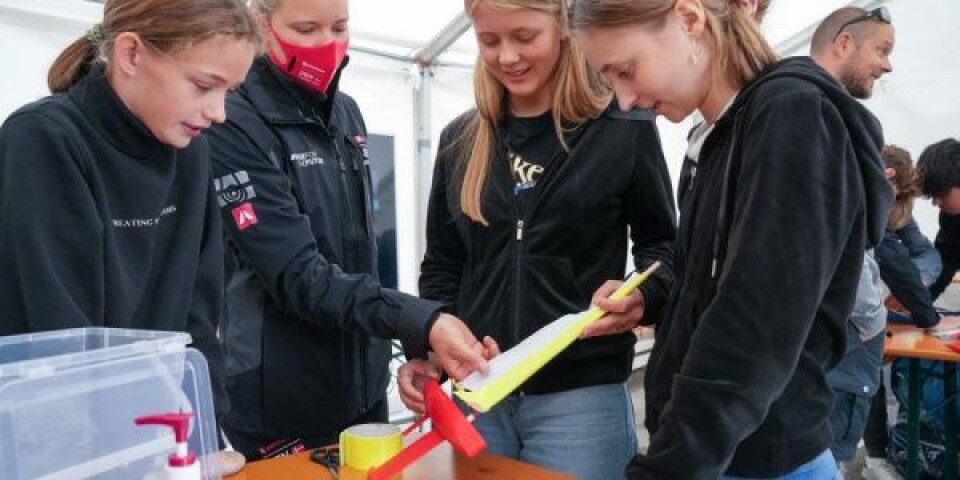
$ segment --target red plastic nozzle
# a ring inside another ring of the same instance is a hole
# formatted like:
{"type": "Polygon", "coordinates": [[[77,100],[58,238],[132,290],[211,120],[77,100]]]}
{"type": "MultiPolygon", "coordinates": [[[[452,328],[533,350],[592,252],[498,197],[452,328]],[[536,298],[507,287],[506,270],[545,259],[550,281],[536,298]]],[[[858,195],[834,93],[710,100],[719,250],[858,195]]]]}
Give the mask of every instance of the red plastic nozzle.
{"type": "Polygon", "coordinates": [[[174,432],[177,445],[177,452],[169,456],[169,465],[172,467],[181,467],[191,465],[195,462],[196,458],[194,454],[187,451],[187,441],[189,428],[191,419],[195,416],[194,413],[173,413],[169,414],[150,415],[137,418],[135,420],[136,425],[158,425],[170,427],[174,432]]]}
{"type": "Polygon", "coordinates": [[[175,434],[176,443],[184,443],[187,441],[189,428],[191,419],[194,417],[194,413],[172,413],[170,414],[152,415],[140,417],[134,420],[137,425],[163,425],[172,428],[175,434]]]}

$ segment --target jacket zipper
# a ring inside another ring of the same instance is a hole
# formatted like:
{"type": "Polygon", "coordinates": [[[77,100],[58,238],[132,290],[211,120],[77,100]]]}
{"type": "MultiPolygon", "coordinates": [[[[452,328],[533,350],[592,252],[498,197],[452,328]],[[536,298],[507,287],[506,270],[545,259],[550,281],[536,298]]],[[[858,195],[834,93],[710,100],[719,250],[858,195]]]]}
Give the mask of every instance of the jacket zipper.
{"type": "Polygon", "coordinates": [[[724,230],[727,222],[727,197],[730,195],[729,188],[734,152],[737,146],[737,128],[739,121],[739,116],[735,115],[733,121],[731,128],[731,138],[725,158],[725,163],[722,170],[721,186],[721,192],[719,206],[719,211],[713,239],[711,270],[711,279],[716,279],[718,275],[719,262],[723,260],[722,256],[726,255],[725,248],[721,248],[721,236],[725,234],[724,230]]]}
{"type": "MultiPolygon", "coordinates": [[[[353,190],[350,185],[347,176],[347,168],[345,164],[343,154],[337,137],[340,135],[339,129],[326,129],[326,131],[331,138],[340,171],[341,184],[348,197],[346,212],[349,228],[350,238],[347,238],[348,245],[356,241],[357,235],[353,214],[353,190]]],[[[352,337],[357,346],[357,352],[359,368],[359,386],[361,403],[361,415],[365,413],[368,409],[367,400],[366,377],[366,351],[365,344],[360,337],[360,332],[351,332],[350,336],[352,337]]],[[[353,261],[357,261],[356,255],[353,255],[353,261]]]]}
{"type": "Polygon", "coordinates": [[[372,210],[373,206],[372,201],[373,188],[369,174],[367,159],[361,155],[356,159],[355,166],[355,172],[359,178],[362,190],[361,195],[363,202],[363,210],[365,233],[364,238],[375,238],[375,234],[373,225],[372,210]]]}
{"type": "Polygon", "coordinates": [[[516,221],[516,230],[514,256],[514,316],[511,327],[512,336],[511,340],[519,340],[520,334],[521,282],[523,247],[524,220],[520,211],[518,199],[519,191],[514,184],[514,206],[516,221]]]}
{"type": "MultiPolygon", "coordinates": [[[[363,158],[354,157],[353,166],[354,174],[359,178],[361,190],[360,194],[362,201],[363,208],[361,214],[363,217],[365,230],[363,238],[368,239],[372,239],[375,237],[372,223],[372,215],[371,194],[372,186],[369,184],[363,158]]],[[[357,337],[360,353],[362,398],[364,407],[364,413],[372,407],[372,405],[367,405],[368,400],[367,389],[367,358],[366,353],[368,342],[367,338],[362,334],[358,332],[357,337]]],[[[371,260],[371,274],[376,274],[375,258],[371,260]]],[[[361,237],[358,234],[357,241],[359,242],[361,237]]]]}

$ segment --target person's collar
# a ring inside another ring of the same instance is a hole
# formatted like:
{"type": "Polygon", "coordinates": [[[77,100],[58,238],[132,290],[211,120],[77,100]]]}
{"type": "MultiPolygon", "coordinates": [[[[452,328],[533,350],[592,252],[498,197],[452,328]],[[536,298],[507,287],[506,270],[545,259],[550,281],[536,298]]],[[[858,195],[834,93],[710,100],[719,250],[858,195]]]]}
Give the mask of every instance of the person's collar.
{"type": "Polygon", "coordinates": [[[326,93],[317,92],[299,83],[285,74],[276,67],[268,56],[262,56],[256,60],[254,67],[271,80],[272,86],[264,86],[268,89],[279,88],[285,95],[279,96],[273,95],[271,105],[262,104],[258,106],[268,118],[274,121],[291,121],[302,120],[304,116],[311,116],[321,119],[325,124],[329,123],[332,107],[339,88],[339,83],[343,70],[349,62],[349,56],[344,58],[326,93]]]}
{"type": "Polygon", "coordinates": [[[119,150],[130,156],[144,159],[167,158],[175,153],[176,148],[163,143],[154,136],[139,118],[135,116],[124,103],[109,83],[101,67],[93,66],[77,83],[68,90],[67,94],[78,106],[92,126],[103,135],[103,138],[119,150]]]}
{"type": "MultiPolygon", "coordinates": [[[[694,163],[698,162],[702,147],[706,139],[713,130],[717,122],[709,123],[702,121],[695,126],[690,136],[687,155],[694,163]]],[[[730,108],[735,102],[741,91],[737,91],[727,102],[718,114],[718,120],[723,118],[730,108]]]]}

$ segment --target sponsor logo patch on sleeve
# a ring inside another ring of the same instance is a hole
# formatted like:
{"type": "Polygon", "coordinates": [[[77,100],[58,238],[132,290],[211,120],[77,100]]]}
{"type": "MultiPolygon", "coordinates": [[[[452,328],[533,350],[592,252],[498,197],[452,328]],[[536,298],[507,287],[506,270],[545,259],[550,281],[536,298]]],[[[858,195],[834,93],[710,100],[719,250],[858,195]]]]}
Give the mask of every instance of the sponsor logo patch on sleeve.
{"type": "Polygon", "coordinates": [[[238,230],[244,230],[258,223],[258,220],[252,203],[247,202],[235,207],[231,212],[238,230]]]}
{"type": "Polygon", "coordinates": [[[214,179],[214,185],[217,195],[218,203],[221,208],[228,206],[250,201],[257,196],[254,188],[251,183],[248,173],[244,169],[236,172],[214,179]]]}

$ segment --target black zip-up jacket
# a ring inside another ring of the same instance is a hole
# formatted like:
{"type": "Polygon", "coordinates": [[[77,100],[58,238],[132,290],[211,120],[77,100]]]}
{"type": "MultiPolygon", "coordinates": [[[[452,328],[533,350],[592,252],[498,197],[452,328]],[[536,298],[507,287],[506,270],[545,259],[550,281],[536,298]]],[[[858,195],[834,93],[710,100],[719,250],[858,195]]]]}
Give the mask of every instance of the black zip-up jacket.
{"type": "Polygon", "coordinates": [[[939,277],[929,289],[933,300],[937,299],[950,284],[955,274],[960,268],[960,215],[949,215],[941,211],[939,215],[939,229],[935,239],[935,246],[940,254],[942,262],[942,269],[939,277]]]}
{"type": "Polygon", "coordinates": [[[203,137],[196,138],[185,149],[176,149],[158,141],[114,92],[99,69],[92,69],[64,94],[55,95],[23,107],[8,118],[0,130],[0,273],[0,336],[57,329],[95,326],[188,332],[208,362],[217,413],[223,415],[227,404],[223,386],[223,356],[214,331],[222,309],[223,247],[220,220],[209,179],[209,149],[203,137]]]}
{"type": "MultiPolygon", "coordinates": [[[[593,292],[606,280],[622,278],[627,261],[629,228],[634,266],[639,270],[659,260],[664,264],[641,288],[646,300],[646,322],[656,321],[672,284],[673,243],[675,239],[675,212],[669,179],[653,118],[646,112],[621,113],[610,109],[569,133],[566,139],[570,152],[554,159],[538,181],[523,215],[519,219],[514,194],[515,181],[509,170],[505,142],[498,141],[480,204],[490,227],[471,221],[460,209],[459,195],[463,172],[461,136],[474,110],[453,121],[442,133],[434,173],[427,220],[427,248],[419,284],[421,296],[446,302],[470,325],[477,338],[488,335],[497,340],[501,348],[507,350],[549,322],[565,314],[588,309],[593,292]]],[[[577,341],[520,387],[527,394],[542,394],[593,385],[625,381],[631,370],[635,336],[631,332],[577,341]]]]}
{"type": "Polygon", "coordinates": [[[909,251],[899,240],[897,233],[891,229],[886,228],[882,242],[875,248],[875,256],[881,277],[890,290],[892,295],[898,299],[911,314],[911,318],[918,327],[925,328],[932,327],[939,323],[940,316],[934,307],[930,292],[923,284],[920,274],[910,257],[909,251]]]}
{"type": "Polygon", "coordinates": [[[364,145],[366,130],[355,100],[331,87],[332,98],[316,97],[275,69],[267,58],[257,59],[243,86],[227,100],[227,122],[210,130],[215,182],[231,254],[228,258],[227,308],[222,334],[226,349],[230,392],[234,407],[226,423],[233,429],[269,437],[328,437],[334,442],[339,431],[386,397],[390,344],[385,338],[400,337],[409,356],[425,356],[427,331],[442,305],[380,287],[376,274],[376,246],[371,224],[369,167],[364,145]]]}
{"type": "Polygon", "coordinates": [[[656,479],[714,480],[724,473],[753,478],[778,477],[802,465],[829,448],[832,438],[828,421],[834,398],[823,373],[844,355],[846,321],[852,309],[865,250],[878,244],[882,236],[893,192],[884,175],[879,152],[883,145],[880,125],[870,113],[808,57],[786,59],[770,67],[742,91],[705,140],[695,175],[687,171],[680,209],[675,285],[646,370],[646,424],[652,436],[648,454],[636,457],[627,470],[629,478],[656,479]]]}

